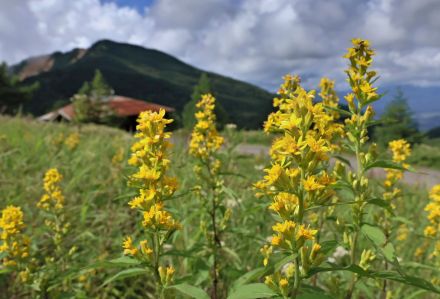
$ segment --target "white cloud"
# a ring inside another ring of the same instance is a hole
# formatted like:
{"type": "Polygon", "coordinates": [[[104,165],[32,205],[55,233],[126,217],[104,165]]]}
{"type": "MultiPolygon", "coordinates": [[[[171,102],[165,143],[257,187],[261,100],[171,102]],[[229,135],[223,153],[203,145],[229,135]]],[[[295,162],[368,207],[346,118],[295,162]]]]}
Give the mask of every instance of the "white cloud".
{"type": "Polygon", "coordinates": [[[97,40],[105,38],[137,44],[165,51],[201,68],[247,80],[274,90],[284,73],[293,72],[302,75],[306,85],[313,87],[324,74],[338,80],[339,86],[343,88],[345,62],[341,57],[353,37],[368,37],[378,52],[375,66],[381,73],[381,83],[425,85],[440,85],[440,20],[437,16],[440,11],[440,0],[371,0],[367,1],[341,0],[334,1],[322,0],[307,1],[299,0],[157,0],[142,13],[131,7],[120,7],[113,3],[102,3],[98,0],[0,0],[0,59],[13,63],[28,57],[60,50],[65,51],[77,47],[88,47],[97,40]]]}

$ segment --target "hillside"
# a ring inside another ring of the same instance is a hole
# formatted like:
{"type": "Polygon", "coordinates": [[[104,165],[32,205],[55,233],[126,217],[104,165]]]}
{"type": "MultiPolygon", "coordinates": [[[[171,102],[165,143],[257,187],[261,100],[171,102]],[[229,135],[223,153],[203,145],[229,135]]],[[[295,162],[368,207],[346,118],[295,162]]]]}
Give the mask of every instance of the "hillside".
{"type": "MultiPolygon", "coordinates": [[[[13,71],[22,78],[24,83],[40,82],[40,88],[36,93],[32,101],[25,104],[24,110],[35,115],[43,114],[52,108],[55,103],[68,102],[70,97],[76,92],[85,81],[91,80],[96,69],[100,69],[106,79],[113,88],[116,94],[137,98],[165,105],[174,107],[180,112],[185,104],[189,100],[193,88],[203,71],[185,63],[168,54],[159,51],[123,43],[119,43],[107,40],[103,40],[96,43],[88,49],[75,49],[66,53],[57,52],[49,55],[28,59],[12,67],[13,71]]],[[[243,128],[259,128],[271,109],[272,94],[260,88],[250,84],[206,71],[210,79],[213,91],[218,100],[228,113],[230,121],[243,128]]]]}

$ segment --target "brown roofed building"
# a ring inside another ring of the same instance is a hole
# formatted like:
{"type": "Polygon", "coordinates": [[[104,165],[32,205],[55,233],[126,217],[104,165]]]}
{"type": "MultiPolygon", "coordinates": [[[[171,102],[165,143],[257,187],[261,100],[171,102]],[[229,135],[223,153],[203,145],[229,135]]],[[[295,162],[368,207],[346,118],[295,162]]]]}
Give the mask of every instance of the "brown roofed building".
{"type": "MultiPolygon", "coordinates": [[[[120,126],[125,129],[131,131],[135,130],[137,117],[143,111],[159,111],[162,107],[168,114],[175,111],[174,108],[144,101],[122,96],[114,95],[104,102],[112,109],[116,117],[121,118],[120,126]]],[[[75,111],[72,103],[56,110],[50,112],[38,117],[38,120],[45,121],[72,121],[75,116],[75,111]]]]}

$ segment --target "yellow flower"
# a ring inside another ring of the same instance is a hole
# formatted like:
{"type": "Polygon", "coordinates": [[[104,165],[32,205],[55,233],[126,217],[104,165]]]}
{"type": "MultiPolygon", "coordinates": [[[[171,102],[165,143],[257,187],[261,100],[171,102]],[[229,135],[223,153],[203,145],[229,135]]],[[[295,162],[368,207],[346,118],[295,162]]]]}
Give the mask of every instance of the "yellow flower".
{"type": "Polygon", "coordinates": [[[153,253],[153,251],[150,247],[149,248],[147,244],[148,244],[147,240],[142,240],[140,243],[141,252],[149,258],[151,258],[153,253]]]}
{"type": "Polygon", "coordinates": [[[23,217],[23,213],[20,207],[10,205],[5,208],[2,212],[2,216],[0,219],[0,227],[2,230],[2,239],[4,239],[9,235],[13,235],[21,232],[24,227],[23,217]]]}
{"type": "Polygon", "coordinates": [[[318,231],[313,229],[307,228],[303,225],[301,225],[296,235],[296,239],[298,240],[302,239],[309,240],[313,240],[315,235],[316,235],[317,232],[318,231]]]}
{"type": "Polygon", "coordinates": [[[149,228],[163,230],[172,230],[177,229],[181,226],[173,219],[171,214],[163,209],[163,203],[157,203],[152,206],[149,211],[144,212],[143,215],[144,219],[142,223],[144,227],[149,228]]]}
{"type": "Polygon", "coordinates": [[[64,207],[64,197],[61,190],[60,183],[62,181],[63,177],[56,168],[53,168],[48,170],[45,174],[44,179],[44,189],[46,193],[43,195],[37,205],[40,208],[47,211],[52,211],[52,212],[60,210],[64,207]]]}
{"type": "Polygon", "coordinates": [[[66,139],[64,142],[69,149],[72,150],[76,148],[80,141],[80,137],[79,133],[74,132],[76,133],[71,133],[66,139]]]}
{"type": "Polygon", "coordinates": [[[152,201],[156,194],[156,190],[154,189],[139,189],[140,195],[136,197],[132,200],[129,203],[130,207],[133,208],[148,208],[148,203],[152,202],[152,201]]]}
{"type": "Polygon", "coordinates": [[[202,99],[195,105],[199,110],[196,114],[197,122],[191,135],[191,138],[189,146],[189,153],[194,156],[205,159],[220,149],[224,141],[223,137],[218,134],[216,127],[216,117],[214,113],[215,105],[215,98],[210,94],[206,94],[202,96],[202,99]]]}
{"type": "Polygon", "coordinates": [[[284,234],[289,234],[293,232],[295,230],[296,224],[295,222],[288,220],[287,220],[282,223],[278,223],[276,224],[272,227],[273,231],[278,232],[284,234]]]}
{"type": "Polygon", "coordinates": [[[5,267],[13,267],[17,266],[17,262],[29,257],[30,240],[23,232],[25,225],[23,221],[23,213],[20,207],[10,205],[2,210],[0,221],[0,232],[1,230],[0,239],[1,242],[0,247],[0,252],[4,252],[7,253],[7,257],[2,260],[5,267]]]}
{"type": "Polygon", "coordinates": [[[431,190],[429,194],[429,196],[433,201],[438,202],[440,203],[440,184],[436,185],[431,189],[431,190]]]}
{"type": "Polygon", "coordinates": [[[304,189],[309,192],[311,192],[325,188],[326,187],[318,182],[316,177],[312,175],[313,176],[309,176],[307,179],[303,180],[304,189]]]}
{"type": "Polygon", "coordinates": [[[435,236],[437,232],[436,228],[432,226],[427,226],[424,231],[424,235],[427,236],[431,237],[435,237],[435,236]]]}
{"type": "Polygon", "coordinates": [[[273,202],[268,208],[280,214],[283,217],[289,215],[294,212],[298,205],[298,201],[299,201],[298,197],[296,195],[284,192],[280,193],[274,197],[274,201],[273,202]]]}
{"type": "Polygon", "coordinates": [[[282,278],[281,280],[280,278],[279,284],[280,288],[285,289],[283,288],[287,288],[288,284],[288,280],[284,278],[282,278]]]}
{"type": "Polygon", "coordinates": [[[398,139],[400,140],[396,140],[389,142],[389,147],[393,155],[393,161],[398,162],[402,162],[406,160],[411,153],[410,145],[409,145],[407,141],[403,139],[398,139]]]}
{"type": "Polygon", "coordinates": [[[135,256],[137,254],[138,250],[138,249],[134,247],[132,238],[129,236],[128,235],[124,241],[122,246],[124,250],[124,254],[127,255],[135,256]]]}
{"type": "Polygon", "coordinates": [[[264,257],[263,264],[265,266],[267,266],[269,259],[273,251],[273,250],[272,246],[264,245],[263,248],[260,249],[260,251],[264,257]]]}

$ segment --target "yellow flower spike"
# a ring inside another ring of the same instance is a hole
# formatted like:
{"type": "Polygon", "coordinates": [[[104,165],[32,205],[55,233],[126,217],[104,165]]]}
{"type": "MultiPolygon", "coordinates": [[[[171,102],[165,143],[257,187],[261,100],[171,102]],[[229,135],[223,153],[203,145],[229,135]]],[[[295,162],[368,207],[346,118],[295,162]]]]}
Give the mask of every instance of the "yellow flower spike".
{"type": "Polygon", "coordinates": [[[10,205],[3,209],[1,213],[0,224],[0,253],[7,253],[7,257],[2,260],[4,267],[16,267],[18,263],[29,257],[30,240],[23,232],[25,225],[23,219],[23,213],[20,207],[10,205]]]}
{"type": "Polygon", "coordinates": [[[122,246],[124,250],[124,254],[127,255],[134,256],[136,255],[138,251],[137,248],[134,247],[132,238],[129,236],[127,236],[123,242],[123,244],[122,246]]]}
{"type": "Polygon", "coordinates": [[[131,147],[131,156],[129,164],[137,167],[137,171],[130,176],[129,184],[140,188],[137,195],[127,204],[133,209],[137,209],[143,216],[142,224],[148,237],[140,241],[138,248],[134,245],[131,237],[127,237],[123,243],[124,254],[131,255],[143,262],[147,262],[156,274],[155,278],[158,286],[157,292],[161,293],[166,284],[170,282],[174,272],[160,266],[160,255],[163,251],[163,247],[174,231],[181,227],[170,212],[165,209],[164,201],[172,196],[178,187],[177,179],[166,175],[171,163],[168,152],[172,145],[168,140],[172,137],[170,133],[165,132],[166,127],[174,120],[165,118],[165,110],[161,109],[159,112],[145,111],[139,114],[136,137],[137,141],[131,147]],[[151,240],[151,246],[147,240],[151,240]]]}
{"type": "MultiPolygon", "coordinates": [[[[327,168],[330,154],[339,148],[333,143],[339,136],[343,136],[343,126],[334,121],[338,116],[331,107],[336,108],[339,100],[334,90],[334,82],[324,77],[320,83],[322,103],[314,103],[315,90],[307,91],[300,86],[300,80],[298,76],[286,75],[273,104],[277,110],[269,115],[264,127],[265,132],[275,132],[280,134],[274,141],[270,149],[271,167],[264,170],[266,174],[262,180],[254,185],[259,190],[258,194],[265,194],[273,200],[268,209],[278,214],[281,219],[273,227],[274,234],[271,238],[270,244],[277,250],[287,254],[296,253],[296,257],[291,260],[292,267],[300,269],[295,275],[295,283],[293,287],[296,293],[301,285],[301,271],[306,271],[305,260],[301,260],[300,255],[301,248],[307,240],[313,240],[318,231],[305,224],[310,222],[309,212],[306,208],[310,206],[318,206],[335,194],[331,187],[337,179],[320,170],[327,168]]],[[[281,277],[277,276],[275,292],[288,294],[278,286],[281,277]]],[[[263,263],[270,263],[269,259],[264,259],[263,263]]]]}
{"type": "Polygon", "coordinates": [[[196,157],[205,159],[215,152],[220,149],[225,140],[218,133],[216,127],[216,117],[214,113],[215,103],[215,98],[209,94],[204,94],[202,98],[195,106],[201,110],[196,113],[197,122],[191,136],[189,147],[190,154],[196,157]]]}
{"type": "Polygon", "coordinates": [[[264,245],[263,248],[260,249],[260,251],[264,257],[263,264],[266,267],[268,263],[270,257],[273,251],[273,250],[272,246],[264,245]]]}
{"type": "Polygon", "coordinates": [[[69,149],[70,150],[74,150],[78,145],[80,141],[80,137],[79,133],[74,132],[76,133],[71,133],[66,139],[64,142],[65,144],[69,149]]]}
{"type": "MultiPolygon", "coordinates": [[[[439,235],[440,223],[440,184],[433,186],[429,193],[429,197],[431,201],[426,205],[425,209],[428,213],[427,217],[430,224],[424,229],[424,235],[428,237],[433,238],[434,240],[438,239],[439,235]]],[[[437,241],[434,245],[433,251],[431,253],[430,258],[436,258],[440,256],[440,242],[437,241]]],[[[440,259],[436,262],[440,263],[440,259]]]]}
{"type": "Polygon", "coordinates": [[[403,139],[398,139],[400,140],[396,140],[389,142],[389,146],[390,150],[392,153],[394,162],[402,162],[404,161],[410,156],[411,152],[410,146],[407,141],[403,139]]]}
{"type": "Polygon", "coordinates": [[[64,197],[61,190],[60,183],[62,181],[63,177],[57,169],[53,168],[48,170],[45,174],[44,179],[43,186],[46,193],[42,196],[40,200],[37,204],[38,207],[47,211],[52,211],[59,210],[63,209],[64,205],[64,197]]]}

